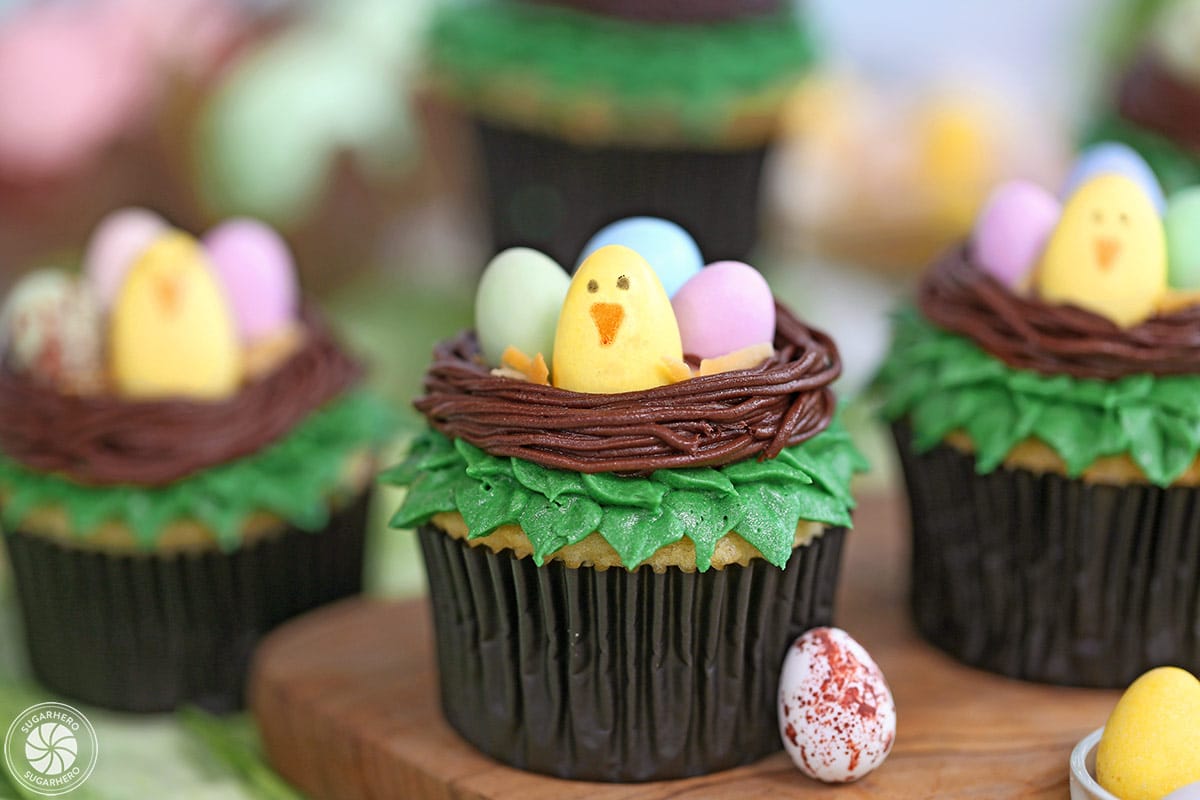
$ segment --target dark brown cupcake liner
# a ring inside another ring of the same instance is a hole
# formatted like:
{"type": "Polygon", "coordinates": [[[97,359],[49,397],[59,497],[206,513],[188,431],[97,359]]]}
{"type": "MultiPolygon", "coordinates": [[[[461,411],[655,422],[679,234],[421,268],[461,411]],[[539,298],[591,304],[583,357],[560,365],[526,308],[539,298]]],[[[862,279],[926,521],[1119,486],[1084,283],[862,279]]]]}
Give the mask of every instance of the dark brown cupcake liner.
{"type": "Polygon", "coordinates": [[[365,494],[332,516],[325,530],[310,533],[293,527],[230,552],[117,554],[88,550],[17,530],[4,537],[13,567],[33,672],[46,688],[67,698],[120,711],[146,712],[167,711],[185,705],[196,705],[218,713],[242,708],[247,665],[257,642],[275,626],[305,611],[361,591],[365,532],[369,494],[365,494]]]}
{"type": "Polygon", "coordinates": [[[932,643],[967,664],[1015,678],[1071,686],[1121,688],[1150,668],[1169,664],[1200,672],[1200,490],[1185,487],[1159,488],[1148,484],[1108,485],[1019,469],[999,468],[986,475],[976,474],[974,457],[944,444],[920,455],[913,451],[911,430],[904,423],[892,426],[908,486],[912,521],[912,605],[917,628],[932,643]]]}
{"type": "Polygon", "coordinates": [[[675,221],[694,237],[707,262],[747,259],[758,238],[761,176],[766,147],[736,150],[647,149],[612,146],[587,146],[477,120],[475,124],[485,176],[493,245],[497,251],[516,246],[527,246],[545,252],[569,270],[592,235],[607,224],[631,216],[655,216],[675,221]]]}
{"type": "Polygon", "coordinates": [[[572,568],[555,561],[538,568],[531,559],[468,544],[427,524],[419,533],[429,578],[443,709],[448,722],[469,742],[488,755],[511,766],[570,779],[615,782],[662,780],[708,773],[751,762],[781,749],[776,717],[778,676],[787,647],[806,629],[831,623],[844,529],[830,529],[807,546],[796,548],[784,571],[758,558],[749,566],[699,572],[572,568]]]}

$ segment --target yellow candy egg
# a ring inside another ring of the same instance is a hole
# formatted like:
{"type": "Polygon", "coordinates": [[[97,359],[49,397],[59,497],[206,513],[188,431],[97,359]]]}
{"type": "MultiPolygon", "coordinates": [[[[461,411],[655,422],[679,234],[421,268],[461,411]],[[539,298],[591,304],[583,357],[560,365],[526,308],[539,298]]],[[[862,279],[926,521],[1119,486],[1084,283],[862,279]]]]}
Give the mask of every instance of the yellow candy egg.
{"type": "Polygon", "coordinates": [[[129,270],[111,311],[110,354],[114,383],[120,392],[136,399],[175,396],[215,400],[235,394],[241,379],[241,357],[233,319],[225,298],[196,240],[182,232],[173,232],[162,236],[147,248],[129,270]]]}
{"type": "Polygon", "coordinates": [[[638,253],[621,245],[609,245],[599,249],[585,260],[572,279],[559,317],[554,344],[552,377],[554,386],[580,392],[595,393],[615,393],[647,389],[663,385],[671,381],[671,364],[681,363],[683,355],[679,329],[669,298],[654,271],[638,253]]]}
{"type": "Polygon", "coordinates": [[[1167,261],[1164,228],[1154,205],[1138,185],[1128,178],[1114,174],[1104,174],[1083,185],[1070,199],[1043,255],[1036,281],[1038,293],[1049,302],[1075,305],[1106,317],[1122,327],[1137,325],[1151,315],[1167,287],[1167,261]]]}
{"type": "Polygon", "coordinates": [[[1145,673],[1127,689],[1109,718],[1097,752],[1096,764],[1097,778],[1103,787],[1124,800],[1157,800],[1183,786],[1200,780],[1200,680],[1183,670],[1175,667],[1161,667],[1145,673]]]}

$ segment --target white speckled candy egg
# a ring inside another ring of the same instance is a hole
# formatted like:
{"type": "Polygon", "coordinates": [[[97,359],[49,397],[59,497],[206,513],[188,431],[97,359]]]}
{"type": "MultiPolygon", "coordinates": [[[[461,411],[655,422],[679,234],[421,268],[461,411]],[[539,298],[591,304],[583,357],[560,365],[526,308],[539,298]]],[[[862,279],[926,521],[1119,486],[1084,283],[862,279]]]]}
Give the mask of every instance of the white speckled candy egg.
{"type": "Polygon", "coordinates": [[[552,355],[558,319],[570,282],[568,274],[547,255],[529,248],[518,247],[508,249],[495,256],[485,269],[477,290],[475,306],[476,331],[482,354],[489,365],[497,366],[505,349],[512,345],[531,358],[540,353],[549,361],[552,355]]]}
{"type": "Polygon", "coordinates": [[[891,751],[896,731],[896,711],[893,696],[880,669],[864,648],[842,629],[823,627],[808,631],[792,644],[784,661],[779,690],[779,724],[784,746],[799,769],[811,778],[832,783],[851,782],[863,777],[881,765],[891,751]]]}
{"type": "Polygon", "coordinates": [[[0,310],[0,343],[9,366],[17,372],[30,374],[47,382],[76,388],[97,382],[103,373],[102,356],[101,310],[93,294],[87,286],[61,270],[43,269],[25,275],[14,287],[0,310]]]}

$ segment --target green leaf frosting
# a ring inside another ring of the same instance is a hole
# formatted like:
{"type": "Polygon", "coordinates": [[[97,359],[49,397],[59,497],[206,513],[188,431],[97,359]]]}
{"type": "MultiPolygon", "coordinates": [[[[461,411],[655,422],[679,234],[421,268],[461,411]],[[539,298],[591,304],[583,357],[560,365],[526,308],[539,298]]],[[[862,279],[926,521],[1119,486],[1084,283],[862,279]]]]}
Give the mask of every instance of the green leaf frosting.
{"type": "Polygon", "coordinates": [[[74,533],[85,538],[106,522],[125,523],[142,546],[152,549],[165,526],[177,520],[195,520],[213,530],[222,549],[233,550],[240,545],[243,522],[255,512],[268,511],[305,530],[320,530],[328,521],[330,497],[341,483],[345,459],[358,449],[380,443],[392,430],[393,415],[380,401],[365,391],[353,391],[312,414],[281,440],[255,454],[201,471],[167,486],[151,488],[132,486],[85,486],[58,475],[34,471],[0,455],[0,493],[4,498],[1,522],[10,530],[19,525],[31,510],[45,508],[64,508],[74,533]]]}
{"type": "Polygon", "coordinates": [[[660,548],[688,537],[694,544],[698,569],[708,570],[717,541],[734,529],[772,563],[782,567],[791,555],[797,525],[802,519],[833,525],[849,525],[854,502],[849,488],[853,474],[866,469],[866,463],[837,419],[829,429],[808,442],[787,449],[774,461],[751,460],[715,468],[659,470],[646,477],[624,477],[613,474],[590,475],[548,468],[515,458],[497,458],[461,440],[452,441],[439,433],[428,430],[416,440],[406,460],[381,475],[384,482],[408,487],[406,499],[391,521],[393,528],[410,528],[424,523],[437,512],[461,512],[471,539],[488,535],[504,524],[519,524],[531,541],[534,561],[540,565],[557,550],[597,531],[610,543],[626,567],[635,568],[660,548]]]}
{"type": "Polygon", "coordinates": [[[685,133],[702,142],[722,137],[731,115],[747,97],[777,93],[781,97],[814,61],[814,41],[798,15],[792,13],[714,24],[643,24],[565,9],[510,2],[486,2],[446,7],[437,17],[428,41],[432,75],[452,85],[454,93],[468,102],[484,97],[499,81],[522,82],[538,91],[542,115],[569,114],[561,109],[579,109],[581,99],[596,98],[612,105],[618,129],[657,124],[668,113],[685,133]]]}
{"type": "Polygon", "coordinates": [[[1064,460],[1069,475],[1075,478],[1099,458],[1127,454],[1154,485],[1167,486],[1179,477],[1200,453],[1200,375],[1158,377],[1142,374],[1111,381],[1046,375],[1009,367],[966,337],[941,330],[910,309],[897,315],[891,351],[875,382],[884,399],[883,415],[890,420],[906,418],[913,428],[914,446],[922,452],[935,446],[954,430],[965,431],[976,447],[976,470],[983,475],[997,468],[1017,443],[1031,437],[1042,440],[1064,460]]]}

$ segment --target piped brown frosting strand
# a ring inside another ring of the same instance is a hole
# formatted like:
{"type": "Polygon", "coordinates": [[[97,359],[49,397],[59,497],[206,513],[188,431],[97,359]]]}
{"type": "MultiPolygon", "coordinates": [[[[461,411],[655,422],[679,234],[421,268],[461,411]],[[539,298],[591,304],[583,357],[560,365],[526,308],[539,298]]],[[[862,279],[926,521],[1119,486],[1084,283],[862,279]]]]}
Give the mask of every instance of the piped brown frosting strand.
{"type": "Polygon", "coordinates": [[[515,457],[549,467],[588,473],[646,474],[661,468],[715,466],[754,457],[775,458],[783,448],[814,437],[828,426],[837,407],[830,385],[842,372],[837,348],[828,336],[799,322],[786,308],[777,305],[776,355],[756,368],[700,377],[649,390],[616,394],[586,394],[494,376],[482,361],[474,334],[467,332],[438,345],[425,380],[426,394],[414,403],[436,429],[453,438],[460,438],[494,455],[515,457]]]}
{"type": "Polygon", "coordinates": [[[1016,294],[972,264],[969,246],[954,247],[926,274],[918,290],[918,306],[926,318],[943,329],[969,337],[987,351],[1010,366],[1046,374],[1112,380],[1136,374],[1193,375],[1200,371],[1200,308],[1189,308],[1172,314],[1153,317],[1135,327],[1124,329],[1105,318],[1077,307],[1047,303],[1035,297],[1016,294]]]}
{"type": "Polygon", "coordinates": [[[1128,121],[1161,135],[1183,147],[1200,153],[1200,87],[1172,73],[1159,56],[1150,51],[1139,57],[1122,81],[1118,94],[1117,106],[1119,114],[1128,121]]]}
{"type": "Polygon", "coordinates": [[[0,452],[33,470],[61,474],[83,484],[158,486],[168,484],[200,470],[252,454],[284,436],[312,412],[344,391],[361,377],[362,367],[339,347],[326,326],[314,313],[305,312],[306,337],[300,349],[270,373],[245,385],[236,396],[215,403],[184,400],[129,401],[112,395],[68,395],[5,368],[0,370],[0,452]]]}

